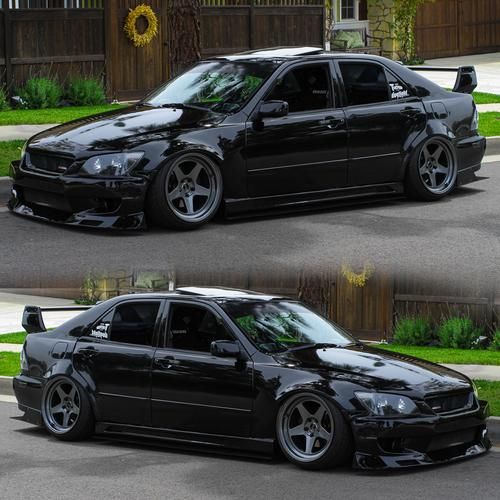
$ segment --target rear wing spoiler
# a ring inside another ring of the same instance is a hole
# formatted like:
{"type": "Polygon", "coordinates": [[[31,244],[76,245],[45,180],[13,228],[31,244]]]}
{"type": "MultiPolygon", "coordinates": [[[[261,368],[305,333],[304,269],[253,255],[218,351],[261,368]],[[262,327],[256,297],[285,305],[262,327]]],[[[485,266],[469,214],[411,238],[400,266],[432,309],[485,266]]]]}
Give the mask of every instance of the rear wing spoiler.
{"type": "Polygon", "coordinates": [[[47,331],[43,318],[42,313],[47,312],[81,311],[87,310],[94,306],[72,306],[50,307],[44,307],[28,305],[24,309],[22,319],[22,326],[27,333],[38,333],[47,331]]]}
{"type": "Polygon", "coordinates": [[[422,66],[407,66],[408,69],[415,71],[444,72],[456,72],[457,74],[456,80],[453,88],[453,92],[464,93],[471,94],[477,86],[477,78],[475,68],[474,66],[461,66],[456,68],[448,67],[422,66]]]}

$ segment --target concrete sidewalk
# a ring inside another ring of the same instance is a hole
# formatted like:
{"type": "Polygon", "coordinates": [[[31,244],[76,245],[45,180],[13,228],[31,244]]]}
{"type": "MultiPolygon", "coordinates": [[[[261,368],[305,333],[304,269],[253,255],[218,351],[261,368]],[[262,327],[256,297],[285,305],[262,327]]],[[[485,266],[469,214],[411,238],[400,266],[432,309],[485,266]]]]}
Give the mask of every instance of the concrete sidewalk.
{"type": "MultiPolygon", "coordinates": [[[[65,299],[15,294],[2,292],[0,294],[0,334],[22,331],[23,329],[21,323],[24,306],[28,304],[48,307],[65,306],[75,305],[73,301],[65,299]]],[[[64,322],[80,313],[82,311],[70,311],[66,312],[48,312],[44,314],[44,320],[47,328],[53,328],[58,326],[64,322]]]]}
{"type": "MultiPolygon", "coordinates": [[[[467,375],[469,378],[474,379],[494,381],[500,381],[500,366],[486,365],[471,365],[449,364],[445,364],[444,366],[467,375]]],[[[500,352],[499,355],[500,358],[500,352]]]]}
{"type": "Polygon", "coordinates": [[[20,140],[24,140],[29,138],[36,134],[45,130],[53,127],[58,124],[45,124],[43,125],[22,125],[4,126],[0,126],[0,141],[20,140]]]}

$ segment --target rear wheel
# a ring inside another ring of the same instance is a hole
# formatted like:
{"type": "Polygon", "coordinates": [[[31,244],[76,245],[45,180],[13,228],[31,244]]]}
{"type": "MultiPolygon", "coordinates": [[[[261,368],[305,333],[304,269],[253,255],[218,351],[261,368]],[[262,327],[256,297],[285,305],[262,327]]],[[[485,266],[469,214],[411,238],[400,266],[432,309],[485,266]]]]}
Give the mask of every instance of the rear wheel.
{"type": "Polygon", "coordinates": [[[446,139],[434,137],[427,140],[420,148],[412,160],[407,172],[406,183],[406,189],[409,195],[417,199],[431,201],[440,199],[448,194],[454,189],[456,182],[458,169],[456,159],[451,145],[446,139]]]}
{"type": "Polygon", "coordinates": [[[44,425],[51,434],[62,440],[78,440],[88,437],[93,433],[94,427],[94,419],[89,399],[82,387],[77,382],[65,377],[61,377],[49,385],[45,390],[42,403],[42,417],[44,425]]]}
{"type": "Polygon", "coordinates": [[[283,403],[278,413],[277,422],[277,431],[278,441],[283,452],[290,461],[305,469],[321,469],[332,468],[346,462],[352,458],[352,439],[350,430],[340,411],[327,398],[311,393],[300,393],[291,397],[283,403]]]}
{"type": "Polygon", "coordinates": [[[180,156],[168,163],[159,173],[155,179],[148,194],[147,205],[148,216],[154,224],[163,227],[171,227],[185,229],[195,228],[208,222],[216,214],[222,199],[222,178],[219,168],[211,159],[204,155],[196,153],[191,153],[180,156]]]}

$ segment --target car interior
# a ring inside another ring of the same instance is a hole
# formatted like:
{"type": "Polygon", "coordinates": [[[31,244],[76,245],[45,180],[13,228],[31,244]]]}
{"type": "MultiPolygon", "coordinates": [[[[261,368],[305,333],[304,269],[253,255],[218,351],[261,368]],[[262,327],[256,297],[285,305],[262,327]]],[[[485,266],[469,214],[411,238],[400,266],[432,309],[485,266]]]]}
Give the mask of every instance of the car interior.
{"type": "Polygon", "coordinates": [[[268,96],[266,100],[282,100],[288,103],[290,113],[324,109],[331,107],[331,100],[329,80],[329,71],[327,67],[323,65],[312,66],[306,65],[289,71],[285,76],[278,80],[276,85],[268,96]]]}
{"type": "Polygon", "coordinates": [[[215,315],[205,308],[178,304],[172,304],[170,311],[170,319],[168,332],[171,348],[204,352],[210,352],[210,346],[213,341],[218,340],[234,340],[223,324],[217,319],[215,315]]]}
{"type": "Polygon", "coordinates": [[[348,105],[360,105],[388,101],[390,97],[389,87],[387,81],[384,69],[380,66],[376,64],[342,62],[339,64],[344,84],[348,105]]]}

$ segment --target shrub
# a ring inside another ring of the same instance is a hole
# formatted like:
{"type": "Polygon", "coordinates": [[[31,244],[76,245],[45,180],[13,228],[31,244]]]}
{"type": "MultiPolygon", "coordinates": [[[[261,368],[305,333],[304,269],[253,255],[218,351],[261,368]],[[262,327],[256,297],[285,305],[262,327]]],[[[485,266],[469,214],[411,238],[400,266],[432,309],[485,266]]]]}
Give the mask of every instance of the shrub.
{"type": "Polygon", "coordinates": [[[105,102],[105,93],[103,85],[101,81],[96,79],[81,79],[74,79],[69,83],[67,91],[67,97],[74,105],[81,106],[86,106],[102,104],[105,102]]]}
{"type": "Polygon", "coordinates": [[[433,330],[429,319],[421,317],[409,317],[398,320],[395,328],[394,339],[394,343],[398,344],[407,345],[424,346],[430,344],[433,340],[433,330]]]}
{"type": "Polygon", "coordinates": [[[500,351],[500,330],[497,330],[494,334],[490,345],[490,349],[493,350],[500,351]]]}
{"type": "Polygon", "coordinates": [[[0,111],[3,111],[9,108],[8,104],[8,100],[7,95],[5,91],[1,86],[0,89],[0,111]]]}
{"type": "Polygon", "coordinates": [[[455,317],[446,320],[441,324],[437,332],[440,343],[443,347],[447,347],[463,349],[469,349],[473,348],[481,335],[481,331],[474,326],[472,321],[468,318],[455,317]]]}
{"type": "Polygon", "coordinates": [[[31,109],[36,109],[57,107],[60,101],[62,93],[60,85],[54,80],[46,78],[32,78],[26,81],[26,84],[19,92],[24,107],[31,109]]]}

